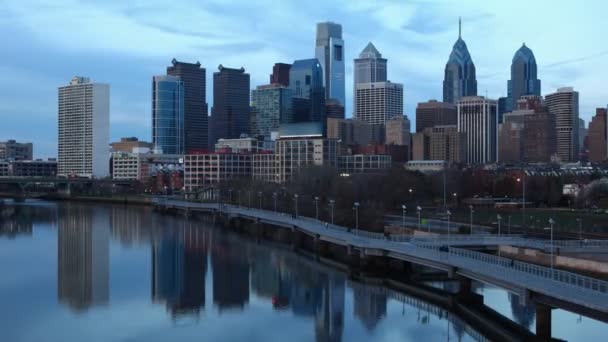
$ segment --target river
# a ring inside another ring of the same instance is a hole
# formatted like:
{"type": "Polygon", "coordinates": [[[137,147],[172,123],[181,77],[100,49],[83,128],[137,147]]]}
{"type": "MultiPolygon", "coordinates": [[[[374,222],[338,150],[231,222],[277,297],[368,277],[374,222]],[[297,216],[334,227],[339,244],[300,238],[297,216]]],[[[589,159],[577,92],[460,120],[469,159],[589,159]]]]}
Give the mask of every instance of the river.
{"type": "MultiPolygon", "coordinates": [[[[208,221],[161,215],[146,207],[29,201],[23,203],[7,202],[0,210],[0,341],[291,341],[468,341],[485,340],[484,336],[461,319],[438,307],[380,286],[366,285],[349,279],[347,274],[280,244],[256,241],[221,229],[208,221]]],[[[608,334],[608,325],[561,310],[553,310],[553,336],[567,341],[603,341],[608,334]]],[[[502,290],[475,283],[474,290],[484,296],[484,304],[534,332],[534,307],[521,307],[517,298],[502,290]]]]}

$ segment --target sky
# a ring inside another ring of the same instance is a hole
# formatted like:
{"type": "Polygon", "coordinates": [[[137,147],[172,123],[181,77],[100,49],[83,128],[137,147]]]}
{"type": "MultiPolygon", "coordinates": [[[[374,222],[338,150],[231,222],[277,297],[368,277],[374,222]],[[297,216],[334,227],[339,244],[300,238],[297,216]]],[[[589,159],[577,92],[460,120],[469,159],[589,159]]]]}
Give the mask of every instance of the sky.
{"type": "Polygon", "coordinates": [[[501,1],[471,0],[310,0],[306,1],[274,0],[3,0],[0,15],[0,140],[13,139],[34,142],[34,156],[40,158],[55,157],[57,153],[57,88],[67,84],[74,75],[90,77],[93,81],[111,84],[110,131],[112,141],[128,135],[151,141],[151,80],[153,75],[162,75],[173,58],[188,62],[199,61],[207,70],[207,100],[212,106],[212,75],[220,64],[229,67],[244,67],[251,76],[251,88],[267,83],[274,63],[314,57],[315,29],[317,22],[330,21],[342,24],[345,43],[346,77],[346,112],[349,117],[352,110],[353,61],[370,40],[388,61],[388,78],[404,85],[404,108],[414,127],[416,103],[433,99],[441,100],[444,67],[458,34],[458,17],[462,15],[463,35],[476,66],[479,94],[495,99],[506,95],[512,57],[523,42],[534,51],[538,65],[543,95],[553,92],[559,87],[571,86],[580,92],[580,116],[588,122],[597,107],[607,107],[608,48],[603,25],[608,8],[608,2],[601,0],[586,0],[582,3],[567,0],[501,1]]]}

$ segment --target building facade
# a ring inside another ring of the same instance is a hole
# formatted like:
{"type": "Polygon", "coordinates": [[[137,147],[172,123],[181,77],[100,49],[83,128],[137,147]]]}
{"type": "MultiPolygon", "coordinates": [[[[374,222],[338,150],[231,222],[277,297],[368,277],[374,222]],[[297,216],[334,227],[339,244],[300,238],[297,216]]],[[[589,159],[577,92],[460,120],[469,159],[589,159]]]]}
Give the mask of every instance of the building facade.
{"type": "Polygon", "coordinates": [[[58,94],[58,176],[92,177],[101,178],[109,176],[109,113],[110,91],[109,84],[93,83],[86,77],[74,77],[68,86],[59,87],[58,94]]]}
{"type": "MultiPolygon", "coordinates": [[[[358,84],[382,82],[387,82],[387,59],[382,58],[381,54],[370,41],[360,54],[358,58],[354,60],[354,92],[356,98],[356,88],[358,84]]],[[[355,98],[354,103],[353,112],[356,112],[357,99],[355,98]]]]}
{"type": "Polygon", "coordinates": [[[120,141],[111,143],[111,152],[126,152],[130,153],[135,152],[139,152],[144,153],[153,149],[153,144],[148,142],[142,141],[135,137],[123,137],[120,141]]]}
{"type": "Polygon", "coordinates": [[[184,185],[187,191],[193,191],[199,188],[235,179],[246,178],[250,179],[252,175],[251,154],[223,153],[208,153],[204,154],[184,155],[184,185]]]}
{"type": "Polygon", "coordinates": [[[357,84],[355,96],[357,102],[356,106],[355,119],[367,122],[373,124],[385,124],[386,121],[399,117],[403,115],[403,87],[401,84],[388,82],[382,82],[357,84]]]}
{"type": "Polygon", "coordinates": [[[277,84],[259,86],[254,90],[252,90],[251,101],[251,136],[258,138],[263,137],[264,140],[271,140],[271,132],[277,132],[281,123],[289,123],[293,122],[292,111],[292,92],[290,88],[277,84]]]}
{"type": "Polygon", "coordinates": [[[342,25],[331,22],[317,23],[316,36],[316,42],[315,57],[319,62],[323,71],[323,85],[325,89],[325,99],[336,99],[341,105],[345,106],[345,78],[344,41],[342,38],[342,25]]]}
{"type": "Polygon", "coordinates": [[[505,112],[511,112],[517,108],[517,102],[521,96],[530,95],[541,96],[541,82],[537,76],[537,66],[534,54],[524,43],[520,49],[515,54],[512,60],[511,71],[511,78],[508,82],[508,98],[506,105],[505,112]]]}
{"type": "Polygon", "coordinates": [[[277,84],[285,87],[289,87],[289,76],[291,64],[283,63],[275,63],[273,67],[273,72],[270,76],[270,84],[277,84]]]}
{"type": "Polygon", "coordinates": [[[208,105],[206,101],[206,71],[199,62],[193,63],[180,62],[173,58],[171,66],[167,67],[167,75],[176,76],[180,78],[183,84],[184,100],[184,147],[185,151],[208,149],[208,105]]]}
{"type": "Polygon", "coordinates": [[[233,153],[259,153],[263,151],[268,151],[273,149],[273,145],[272,142],[244,136],[237,139],[219,139],[215,146],[215,151],[221,150],[225,150],[229,149],[233,153]]]}
{"type": "Polygon", "coordinates": [[[323,84],[323,68],[317,59],[308,59],[304,60],[295,60],[291,68],[289,78],[293,101],[292,106],[292,122],[324,122],[325,118],[325,92],[323,84]]]}
{"type": "Polygon", "coordinates": [[[253,180],[268,182],[280,182],[279,171],[279,165],[277,155],[274,153],[262,153],[258,154],[252,154],[252,176],[253,180]]]}
{"type": "Polygon", "coordinates": [[[342,145],[369,145],[384,144],[385,130],[384,125],[378,124],[371,124],[364,121],[351,119],[343,119],[327,118],[327,139],[341,140],[342,145]]]}
{"type": "Polygon", "coordinates": [[[148,153],[126,152],[114,152],[112,155],[112,178],[116,180],[129,180],[145,182],[151,177],[161,173],[170,173],[183,171],[183,155],[160,154],[148,153]]]}
{"type": "Polygon", "coordinates": [[[21,143],[14,140],[8,140],[0,143],[0,160],[33,160],[33,143],[21,143]]]}
{"type": "Polygon", "coordinates": [[[250,75],[246,73],[244,68],[237,69],[227,68],[220,65],[217,72],[213,73],[214,91],[213,98],[214,98],[209,135],[210,137],[210,142],[209,146],[213,146],[220,138],[229,139],[238,138],[243,134],[250,134],[250,75]]]}
{"type": "Polygon", "coordinates": [[[498,127],[498,160],[500,163],[513,164],[521,163],[524,159],[524,132],[525,116],[534,113],[534,111],[526,110],[516,110],[516,111],[505,113],[503,117],[503,122],[498,127]]]}
{"type": "Polygon", "coordinates": [[[555,116],[551,114],[546,110],[538,110],[531,114],[525,115],[524,120],[523,145],[524,162],[533,163],[546,163],[550,162],[556,158],[556,128],[555,116]]]}
{"type": "Polygon", "coordinates": [[[338,140],[319,138],[290,138],[277,140],[275,152],[277,156],[278,168],[278,181],[282,183],[287,181],[295,174],[303,168],[314,166],[323,166],[333,168],[337,167],[337,158],[340,153],[341,144],[338,140]]]}
{"type": "Polygon", "coordinates": [[[57,161],[54,159],[43,160],[39,159],[37,160],[28,160],[10,161],[8,168],[8,175],[16,177],[53,177],[57,176],[57,161]]]}
{"type": "Polygon", "coordinates": [[[451,125],[447,126],[436,126],[426,130],[429,137],[429,160],[443,160],[449,163],[461,163],[465,162],[466,148],[466,133],[458,132],[458,127],[455,125],[451,125]]]}
{"type": "Polygon", "coordinates": [[[608,158],[608,116],[606,108],[597,108],[595,116],[592,119],[589,125],[588,141],[589,151],[589,161],[594,162],[605,162],[608,158]]]}
{"type": "Polygon", "coordinates": [[[392,159],[390,155],[377,155],[357,154],[355,155],[347,155],[339,156],[337,161],[339,172],[349,174],[366,173],[383,173],[392,167],[392,159]]]}
{"type": "Polygon", "coordinates": [[[435,100],[430,100],[427,102],[418,103],[416,109],[416,132],[422,132],[424,129],[436,126],[451,125],[457,125],[457,113],[456,106],[450,103],[443,102],[439,102],[435,100]]]}
{"type": "Polygon", "coordinates": [[[458,131],[466,134],[466,162],[470,164],[484,164],[497,162],[497,101],[478,96],[462,97],[457,104],[457,119],[458,131]]]}
{"type": "Polygon", "coordinates": [[[463,97],[468,96],[476,96],[477,92],[476,69],[466,44],[461,37],[461,24],[459,21],[459,35],[458,39],[454,45],[445,68],[443,86],[443,102],[455,104],[463,97]]]}
{"type": "Polygon", "coordinates": [[[390,120],[387,120],[385,124],[385,143],[388,145],[394,145],[409,146],[411,140],[410,127],[410,123],[409,119],[405,116],[401,116],[390,120]]]}
{"type": "Polygon", "coordinates": [[[557,156],[561,162],[573,162],[578,161],[579,153],[580,149],[579,144],[579,94],[570,87],[559,88],[556,93],[548,94],[545,98],[549,113],[555,116],[557,149],[557,156]]]}
{"type": "Polygon", "coordinates": [[[154,148],[158,153],[177,154],[183,154],[185,150],[184,111],[184,88],[183,83],[179,77],[175,76],[166,76],[162,75],[153,77],[152,95],[152,141],[154,148]]]}

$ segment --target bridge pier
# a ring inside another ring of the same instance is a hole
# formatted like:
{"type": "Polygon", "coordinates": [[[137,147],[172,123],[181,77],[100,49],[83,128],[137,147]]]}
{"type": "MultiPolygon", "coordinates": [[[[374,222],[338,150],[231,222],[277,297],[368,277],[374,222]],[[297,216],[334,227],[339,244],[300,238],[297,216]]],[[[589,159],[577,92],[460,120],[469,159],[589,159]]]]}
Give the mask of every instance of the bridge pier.
{"type": "Polygon", "coordinates": [[[314,249],[315,253],[319,256],[326,256],[328,253],[328,243],[320,239],[320,235],[317,234],[314,238],[314,249]]]}
{"type": "Polygon", "coordinates": [[[292,227],[291,232],[291,242],[290,240],[292,250],[296,250],[302,246],[302,239],[303,241],[302,233],[298,231],[295,227],[292,227]]]}
{"type": "Polygon", "coordinates": [[[536,334],[539,340],[544,341],[550,341],[552,334],[552,316],[551,312],[552,308],[546,305],[540,303],[536,303],[536,334]]]}

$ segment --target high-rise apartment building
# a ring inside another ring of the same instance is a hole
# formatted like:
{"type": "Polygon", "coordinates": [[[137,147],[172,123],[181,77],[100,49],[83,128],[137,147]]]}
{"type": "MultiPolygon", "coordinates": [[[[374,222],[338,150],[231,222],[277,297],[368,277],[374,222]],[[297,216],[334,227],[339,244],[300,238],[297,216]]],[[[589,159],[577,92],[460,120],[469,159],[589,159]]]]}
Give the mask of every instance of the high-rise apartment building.
{"type": "Polygon", "coordinates": [[[264,140],[270,140],[271,136],[271,132],[277,132],[281,123],[289,123],[293,122],[292,111],[292,93],[291,89],[280,84],[277,83],[269,85],[259,86],[251,92],[251,135],[256,138],[263,137],[264,140]]]}
{"type": "Polygon", "coordinates": [[[430,100],[427,102],[418,103],[416,109],[416,132],[421,132],[427,128],[431,128],[435,126],[452,125],[456,125],[457,121],[457,115],[456,106],[450,103],[443,102],[439,102],[435,100],[430,100]]]}
{"type": "Polygon", "coordinates": [[[411,138],[410,129],[410,122],[406,115],[389,120],[387,120],[385,124],[385,143],[388,145],[394,145],[409,146],[411,138]]]}
{"type": "Polygon", "coordinates": [[[458,39],[454,45],[445,68],[445,74],[443,84],[443,102],[455,104],[463,97],[468,96],[477,96],[477,91],[476,70],[472,59],[466,44],[461,37],[461,24],[459,21],[459,35],[458,39]]]}
{"type": "Polygon", "coordinates": [[[291,66],[291,64],[283,63],[275,63],[273,67],[273,72],[270,76],[270,84],[278,84],[289,88],[289,77],[291,66]]]}
{"type": "Polygon", "coordinates": [[[532,95],[541,96],[541,82],[537,76],[537,66],[534,54],[524,43],[520,49],[515,54],[512,60],[511,71],[511,80],[508,81],[508,99],[506,105],[505,111],[508,112],[515,110],[520,97],[526,95],[532,95]]]}
{"type": "Polygon", "coordinates": [[[325,122],[325,91],[323,85],[323,68],[317,59],[307,59],[305,60],[295,60],[290,69],[289,81],[290,83],[289,87],[292,91],[293,103],[292,107],[293,115],[293,122],[325,122]]]}
{"type": "Polygon", "coordinates": [[[199,62],[193,63],[180,62],[173,58],[171,67],[167,67],[167,75],[176,76],[180,77],[183,84],[184,94],[184,147],[185,151],[191,151],[205,149],[208,147],[208,105],[206,101],[206,71],[199,62]]]}
{"type": "Polygon", "coordinates": [[[210,142],[209,146],[214,146],[218,139],[222,138],[227,139],[239,138],[241,134],[250,134],[250,75],[246,73],[244,68],[237,69],[227,68],[220,64],[219,71],[214,73],[213,77],[214,83],[214,99],[212,111],[210,130],[210,142]]]}
{"type": "Polygon", "coordinates": [[[403,109],[403,86],[398,83],[393,83],[389,81],[385,82],[365,83],[356,85],[356,90],[355,97],[357,102],[356,106],[355,119],[365,121],[374,124],[383,124],[388,120],[400,117],[404,114],[403,109]]]}
{"type": "Polygon", "coordinates": [[[497,101],[478,96],[468,96],[460,99],[457,104],[457,119],[458,131],[466,134],[466,162],[470,164],[483,164],[496,162],[497,156],[497,101]]]}
{"type": "Polygon", "coordinates": [[[447,126],[436,126],[425,130],[429,137],[429,160],[442,160],[451,163],[461,163],[465,161],[466,147],[466,134],[458,131],[457,125],[449,125],[447,126]]]}
{"type": "Polygon", "coordinates": [[[588,140],[589,152],[589,161],[594,162],[605,162],[608,158],[608,114],[606,108],[597,108],[596,113],[589,124],[588,140]]]}
{"type": "Polygon", "coordinates": [[[572,87],[559,88],[556,92],[546,96],[546,104],[549,109],[549,113],[555,116],[557,148],[557,156],[561,162],[573,162],[578,161],[579,153],[579,96],[578,92],[574,91],[572,87]]]}
{"type": "Polygon", "coordinates": [[[319,62],[324,73],[323,80],[323,85],[325,88],[325,98],[338,100],[341,105],[345,105],[345,72],[344,49],[344,42],[342,38],[342,25],[331,22],[317,23],[316,36],[316,43],[315,56],[319,62]]]}
{"type": "Polygon", "coordinates": [[[169,76],[161,75],[153,77],[152,96],[152,141],[154,148],[158,153],[175,154],[185,154],[184,114],[184,88],[182,80],[177,76],[169,76]]]}
{"type": "Polygon", "coordinates": [[[524,158],[524,126],[525,116],[529,114],[533,114],[534,110],[516,110],[504,114],[502,123],[498,127],[498,161],[502,163],[513,164],[522,162],[524,158]]]}
{"type": "Polygon", "coordinates": [[[8,140],[0,143],[0,160],[16,160],[14,161],[23,160],[33,160],[33,143],[21,143],[14,140],[8,140]]]}
{"type": "Polygon", "coordinates": [[[74,77],[68,86],[59,87],[58,94],[58,175],[63,176],[92,177],[101,178],[109,176],[109,113],[110,89],[108,84],[92,83],[89,78],[81,77],[74,77]]]}
{"type": "Polygon", "coordinates": [[[383,82],[387,81],[387,59],[383,58],[381,54],[370,41],[360,54],[358,58],[354,60],[354,93],[355,95],[353,112],[356,112],[356,105],[357,101],[356,96],[356,87],[358,84],[369,83],[383,82]]]}

